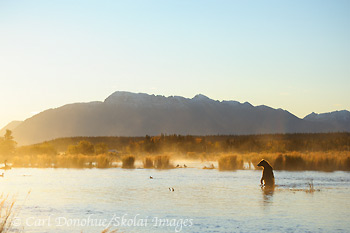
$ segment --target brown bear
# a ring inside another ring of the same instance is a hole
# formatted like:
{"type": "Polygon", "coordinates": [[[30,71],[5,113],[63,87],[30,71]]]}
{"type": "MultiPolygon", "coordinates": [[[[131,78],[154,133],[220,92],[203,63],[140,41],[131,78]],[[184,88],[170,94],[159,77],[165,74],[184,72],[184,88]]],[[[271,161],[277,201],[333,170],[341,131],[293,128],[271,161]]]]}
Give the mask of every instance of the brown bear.
{"type": "Polygon", "coordinates": [[[274,187],[275,181],[274,183],[274,179],[273,168],[272,167],[266,160],[262,159],[257,166],[262,167],[263,167],[262,177],[260,181],[262,186],[269,187],[274,187]],[[264,180],[264,184],[263,182],[264,180]]]}

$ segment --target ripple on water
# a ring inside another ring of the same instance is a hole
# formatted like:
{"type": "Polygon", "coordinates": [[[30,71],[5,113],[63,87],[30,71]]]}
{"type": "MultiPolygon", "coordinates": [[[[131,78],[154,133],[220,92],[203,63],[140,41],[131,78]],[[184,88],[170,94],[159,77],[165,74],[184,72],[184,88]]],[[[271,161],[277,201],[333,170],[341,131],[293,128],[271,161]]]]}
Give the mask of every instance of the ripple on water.
{"type": "MultiPolygon", "coordinates": [[[[175,219],[177,224],[180,219],[192,219],[193,223],[192,227],[183,227],[182,232],[284,232],[347,231],[350,226],[348,219],[350,207],[350,178],[348,172],[297,172],[275,171],[276,183],[276,189],[271,193],[264,192],[259,186],[261,171],[247,170],[231,172],[223,172],[193,168],[167,170],[141,169],[130,170],[117,169],[12,169],[1,182],[3,192],[16,196],[17,203],[22,206],[18,214],[21,218],[50,216],[82,219],[90,216],[101,219],[110,219],[114,216],[121,217],[125,215],[129,218],[148,218],[150,222],[149,227],[115,227],[126,232],[134,231],[139,232],[175,232],[175,226],[153,226],[151,222],[152,218],[175,219]],[[321,191],[312,193],[305,192],[310,182],[321,191]],[[29,190],[32,190],[27,200],[26,195],[29,190]],[[169,187],[174,188],[174,192],[169,191],[169,187]]],[[[82,227],[78,228],[70,226],[59,227],[55,226],[25,226],[26,232],[99,232],[104,227],[82,227]]]]}

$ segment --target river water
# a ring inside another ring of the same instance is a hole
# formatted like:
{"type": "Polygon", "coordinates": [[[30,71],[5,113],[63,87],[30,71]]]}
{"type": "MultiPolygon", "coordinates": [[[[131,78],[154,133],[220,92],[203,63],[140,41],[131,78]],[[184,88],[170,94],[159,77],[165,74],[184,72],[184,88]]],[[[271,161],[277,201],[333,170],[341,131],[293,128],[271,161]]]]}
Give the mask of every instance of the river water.
{"type": "Polygon", "coordinates": [[[167,170],[114,168],[106,169],[46,169],[20,168],[9,170],[0,179],[0,185],[3,195],[8,195],[8,200],[14,197],[16,199],[12,229],[24,232],[100,232],[107,227],[123,232],[350,232],[350,172],[297,172],[275,171],[276,185],[274,192],[264,192],[259,186],[261,171],[255,170],[223,171],[200,169],[201,165],[185,168],[167,170]],[[315,188],[310,192],[310,184],[315,188]]]}

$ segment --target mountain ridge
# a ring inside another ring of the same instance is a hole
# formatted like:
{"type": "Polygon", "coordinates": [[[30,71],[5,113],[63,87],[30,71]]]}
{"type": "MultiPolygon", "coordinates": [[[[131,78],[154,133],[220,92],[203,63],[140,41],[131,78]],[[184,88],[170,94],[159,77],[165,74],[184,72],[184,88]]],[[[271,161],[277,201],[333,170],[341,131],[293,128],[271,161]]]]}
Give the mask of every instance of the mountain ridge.
{"type": "Polygon", "coordinates": [[[75,103],[67,104],[57,108],[48,109],[25,120],[12,129],[16,141],[21,145],[37,143],[61,137],[90,136],[132,136],[157,135],[162,133],[171,134],[213,135],[222,134],[257,134],[280,133],[305,133],[338,132],[350,131],[350,112],[345,110],[332,113],[325,113],[326,115],[312,113],[302,119],[283,109],[275,109],[264,105],[254,106],[247,102],[243,103],[227,100],[220,101],[211,99],[201,93],[191,98],[187,98],[179,96],[171,96],[151,95],[144,93],[135,93],[118,91],[113,93],[103,101],[97,101],[82,103],[75,103]]]}

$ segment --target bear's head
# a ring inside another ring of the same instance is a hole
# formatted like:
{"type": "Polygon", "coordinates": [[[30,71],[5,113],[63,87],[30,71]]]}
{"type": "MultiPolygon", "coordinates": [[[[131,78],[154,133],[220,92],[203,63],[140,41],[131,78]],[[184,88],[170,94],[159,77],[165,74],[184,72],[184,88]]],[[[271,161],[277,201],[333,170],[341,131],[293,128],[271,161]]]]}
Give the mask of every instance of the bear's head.
{"type": "Polygon", "coordinates": [[[262,167],[266,168],[267,167],[271,167],[271,166],[266,160],[262,159],[257,165],[258,167],[262,167]]]}

